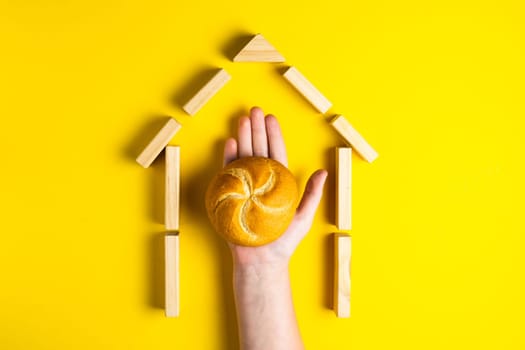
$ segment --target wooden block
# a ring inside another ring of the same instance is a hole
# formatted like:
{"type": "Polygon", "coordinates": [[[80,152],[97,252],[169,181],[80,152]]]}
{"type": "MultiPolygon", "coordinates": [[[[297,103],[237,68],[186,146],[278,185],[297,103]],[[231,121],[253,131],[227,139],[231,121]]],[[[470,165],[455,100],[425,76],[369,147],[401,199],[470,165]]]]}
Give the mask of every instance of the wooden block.
{"type": "Polygon", "coordinates": [[[334,265],[335,270],[334,273],[334,294],[333,307],[337,317],[344,318],[350,317],[350,303],[351,279],[350,275],[351,259],[351,237],[346,234],[334,233],[334,254],[335,258],[334,265]]]}
{"type": "Polygon", "coordinates": [[[172,118],[169,118],[169,120],[151,141],[137,158],[136,161],[145,168],[149,167],[155,159],[178,131],[182,127],[179,123],[172,118]]]}
{"type": "Polygon", "coordinates": [[[290,67],[284,74],[284,78],[298,90],[316,109],[322,113],[325,113],[333,104],[325,98],[298,70],[294,67],[290,67]]]}
{"type": "Polygon", "coordinates": [[[183,108],[188,114],[193,116],[230,80],[230,76],[224,69],[220,69],[211,80],[206,83],[183,107],[183,108]]]}
{"type": "Polygon", "coordinates": [[[243,47],[239,53],[234,57],[233,62],[284,62],[285,60],[283,56],[260,34],[258,34],[252,38],[248,44],[243,47]]]}
{"type": "Polygon", "coordinates": [[[374,161],[378,156],[378,154],[366,141],[352,126],[342,115],[337,115],[330,123],[339,133],[345,140],[348,144],[352,146],[355,151],[363,158],[370,163],[374,161]]]}
{"type": "Polygon", "coordinates": [[[165,237],[165,311],[166,317],[179,317],[179,234],[167,234],[165,237]]]}
{"type": "Polygon", "coordinates": [[[167,230],[179,230],[179,222],[180,178],[180,147],[176,146],[167,146],[165,152],[166,161],[165,176],[165,225],[167,230]]]}
{"type": "Polygon", "coordinates": [[[351,187],[352,171],[352,148],[342,148],[336,148],[336,162],[337,172],[336,183],[336,225],[339,230],[347,230],[351,229],[351,214],[352,206],[351,195],[352,191],[351,187]]]}

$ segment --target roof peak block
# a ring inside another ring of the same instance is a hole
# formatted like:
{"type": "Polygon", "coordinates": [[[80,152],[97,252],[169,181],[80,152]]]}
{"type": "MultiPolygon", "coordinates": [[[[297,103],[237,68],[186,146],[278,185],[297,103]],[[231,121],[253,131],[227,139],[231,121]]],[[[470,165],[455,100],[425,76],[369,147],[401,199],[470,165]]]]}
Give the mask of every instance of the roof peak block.
{"type": "Polygon", "coordinates": [[[285,62],[285,58],[260,34],[256,34],[237,54],[232,61],[236,62],[285,62]]]}

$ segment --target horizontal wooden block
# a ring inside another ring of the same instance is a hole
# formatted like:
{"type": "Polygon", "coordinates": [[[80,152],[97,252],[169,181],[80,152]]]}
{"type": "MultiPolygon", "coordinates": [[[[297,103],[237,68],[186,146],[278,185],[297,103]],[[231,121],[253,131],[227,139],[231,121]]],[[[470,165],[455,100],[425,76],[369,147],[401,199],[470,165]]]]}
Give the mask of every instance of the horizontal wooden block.
{"type": "Polygon", "coordinates": [[[179,218],[180,182],[180,146],[167,146],[165,152],[166,161],[165,174],[165,225],[167,230],[179,230],[179,218]]]}
{"type": "Polygon", "coordinates": [[[260,34],[258,34],[252,38],[248,44],[244,46],[234,58],[233,61],[236,62],[284,62],[285,60],[283,56],[260,34]]]}
{"type": "Polygon", "coordinates": [[[170,117],[167,122],[159,132],[155,136],[137,158],[136,161],[145,168],[149,167],[156,158],[178,131],[182,127],[177,121],[170,117]]]}
{"type": "Polygon", "coordinates": [[[350,230],[352,222],[351,217],[352,204],[351,197],[352,190],[351,186],[352,172],[352,148],[342,148],[336,148],[336,174],[336,224],[339,230],[350,230]]]}
{"type": "Polygon", "coordinates": [[[180,312],[179,307],[180,302],[179,297],[179,234],[169,234],[165,236],[165,311],[166,317],[178,317],[180,312]]]}
{"type": "Polygon", "coordinates": [[[224,69],[220,69],[214,76],[211,80],[206,83],[205,86],[200,89],[182,108],[190,115],[195,115],[216,93],[230,80],[230,76],[224,69]]]}
{"type": "Polygon", "coordinates": [[[334,276],[334,299],[333,306],[337,317],[344,318],[350,317],[350,306],[351,284],[351,276],[350,272],[351,262],[351,237],[346,234],[335,233],[334,236],[334,255],[335,259],[334,264],[335,271],[334,276]]]}
{"type": "Polygon", "coordinates": [[[317,90],[295,67],[291,67],[283,74],[284,78],[300,92],[319,112],[324,113],[332,106],[332,103],[317,90]]]}
{"type": "Polygon", "coordinates": [[[352,126],[342,115],[337,115],[330,123],[338,132],[344,139],[348,144],[352,146],[355,151],[364,159],[369,162],[373,162],[378,156],[378,154],[366,141],[352,126]]]}

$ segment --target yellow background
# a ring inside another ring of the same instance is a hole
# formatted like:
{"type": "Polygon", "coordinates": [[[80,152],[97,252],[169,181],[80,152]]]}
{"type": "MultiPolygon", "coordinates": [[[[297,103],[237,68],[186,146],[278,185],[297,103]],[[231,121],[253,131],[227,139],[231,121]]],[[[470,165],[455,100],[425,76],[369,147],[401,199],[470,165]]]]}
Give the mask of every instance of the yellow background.
{"type": "Polygon", "coordinates": [[[524,151],[525,11],[522,0],[466,1],[212,1],[1,1],[0,5],[0,146],[2,162],[0,188],[0,349],[238,349],[235,313],[231,285],[231,260],[226,245],[213,233],[203,211],[203,192],[209,178],[220,167],[223,140],[234,131],[236,119],[256,104],[280,117],[289,152],[290,166],[303,187],[309,173],[323,166],[331,172],[314,226],[293,257],[291,267],[293,295],[302,334],[309,349],[525,349],[524,151]],[[371,165],[354,156],[353,181],[353,260],[352,319],[337,319],[330,309],[334,186],[333,146],[344,145],[325,119],[335,113],[343,113],[381,154],[371,165]],[[133,159],[169,114],[184,124],[172,143],[182,145],[181,317],[166,319],[162,310],[163,160],[144,170],[133,159]],[[278,64],[235,64],[227,57],[249,35],[261,32],[335,104],[326,116],[319,115],[280,76],[278,64]],[[224,67],[234,78],[192,119],[179,107],[217,67],[224,67]]]}

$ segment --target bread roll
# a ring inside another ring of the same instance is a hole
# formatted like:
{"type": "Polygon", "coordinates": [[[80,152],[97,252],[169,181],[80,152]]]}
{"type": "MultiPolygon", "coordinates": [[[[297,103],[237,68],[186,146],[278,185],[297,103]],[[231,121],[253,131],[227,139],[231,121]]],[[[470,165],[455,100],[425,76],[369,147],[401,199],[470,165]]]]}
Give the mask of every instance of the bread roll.
{"type": "Polygon", "coordinates": [[[280,163],[272,159],[260,157],[247,157],[233,161],[221,170],[212,180],[207,189],[205,201],[208,215],[216,231],[227,240],[237,245],[250,246],[260,246],[273,241],[283,234],[289,225],[295,213],[298,196],[297,185],[292,173],[280,163]]]}

